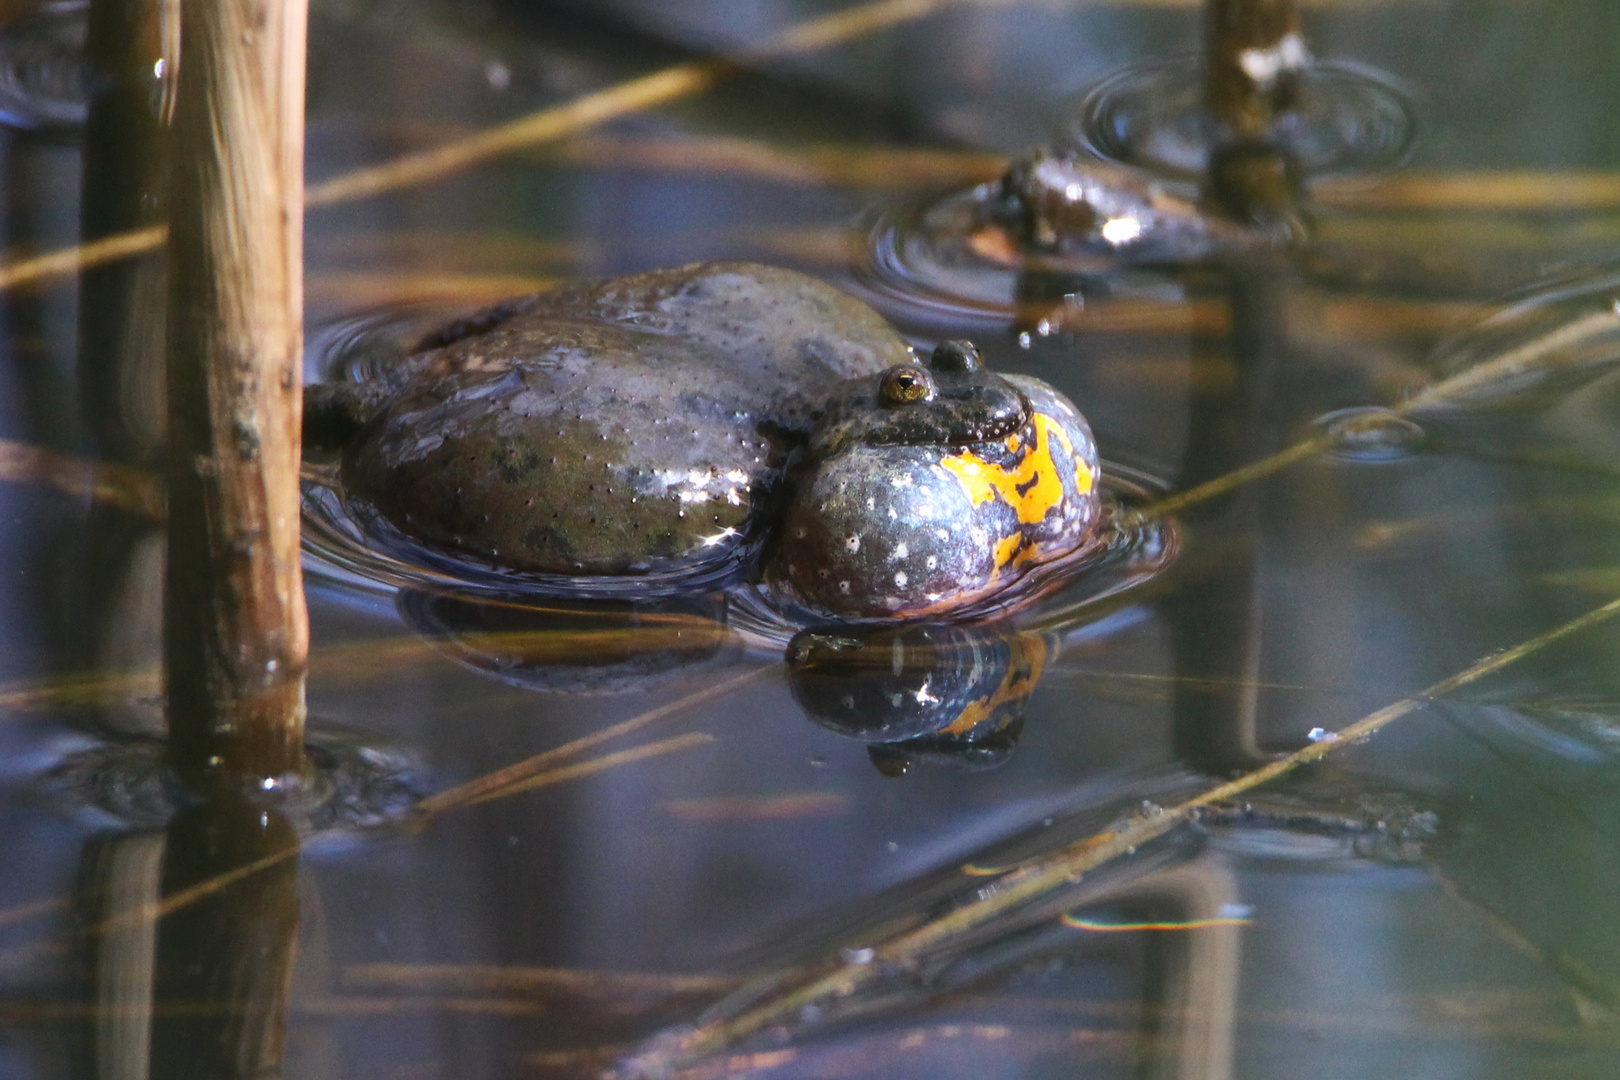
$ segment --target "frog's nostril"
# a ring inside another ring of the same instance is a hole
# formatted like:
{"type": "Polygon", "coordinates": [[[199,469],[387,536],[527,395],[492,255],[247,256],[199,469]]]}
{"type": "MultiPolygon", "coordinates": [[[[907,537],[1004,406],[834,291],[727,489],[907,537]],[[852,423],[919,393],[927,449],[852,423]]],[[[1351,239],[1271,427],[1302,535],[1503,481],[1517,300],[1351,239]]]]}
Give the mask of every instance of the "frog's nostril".
{"type": "Polygon", "coordinates": [[[984,365],[982,355],[977,347],[972,343],[964,340],[955,340],[938,343],[932,355],[931,365],[936,371],[949,372],[970,373],[982,369],[984,365]]]}

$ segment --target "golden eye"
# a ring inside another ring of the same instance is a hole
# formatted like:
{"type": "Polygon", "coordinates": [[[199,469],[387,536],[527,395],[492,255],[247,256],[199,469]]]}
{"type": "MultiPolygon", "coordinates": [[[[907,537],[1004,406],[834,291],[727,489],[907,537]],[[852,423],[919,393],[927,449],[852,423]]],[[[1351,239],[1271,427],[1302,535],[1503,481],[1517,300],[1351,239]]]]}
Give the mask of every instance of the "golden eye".
{"type": "Polygon", "coordinates": [[[879,390],[879,400],[885,406],[897,406],[931,400],[935,391],[932,379],[924,369],[914,366],[904,365],[891,368],[883,375],[879,390]]]}

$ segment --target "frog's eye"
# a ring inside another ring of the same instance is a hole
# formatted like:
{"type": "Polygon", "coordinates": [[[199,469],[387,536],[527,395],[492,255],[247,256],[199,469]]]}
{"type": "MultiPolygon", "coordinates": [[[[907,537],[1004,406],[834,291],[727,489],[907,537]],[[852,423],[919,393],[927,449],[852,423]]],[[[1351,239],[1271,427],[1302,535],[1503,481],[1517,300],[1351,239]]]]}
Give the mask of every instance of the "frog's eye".
{"type": "Polygon", "coordinates": [[[933,380],[927,371],[919,367],[908,365],[892,367],[883,375],[879,389],[879,402],[886,406],[898,406],[932,400],[935,392],[933,380]]]}
{"type": "Polygon", "coordinates": [[[978,348],[969,341],[956,340],[942,342],[937,345],[933,352],[930,365],[934,370],[944,372],[971,373],[979,370],[984,366],[982,356],[978,348]]]}

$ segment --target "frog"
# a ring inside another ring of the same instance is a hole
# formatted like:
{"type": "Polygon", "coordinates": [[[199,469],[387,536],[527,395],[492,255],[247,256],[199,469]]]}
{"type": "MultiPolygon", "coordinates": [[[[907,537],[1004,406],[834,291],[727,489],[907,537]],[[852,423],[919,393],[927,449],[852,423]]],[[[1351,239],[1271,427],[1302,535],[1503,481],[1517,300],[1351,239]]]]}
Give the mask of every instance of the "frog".
{"type": "Polygon", "coordinates": [[[992,373],[969,342],[941,342],[926,360],[872,307],[811,275],[755,263],[710,262],[572,283],[497,305],[429,334],[408,355],[359,377],[305,388],[306,446],[336,452],[343,496],[358,519],[375,521],[414,550],[542,589],[565,585],[571,593],[667,593],[739,579],[754,581],[776,602],[813,618],[890,621],[946,615],[994,595],[1038,566],[1075,552],[1094,538],[1101,512],[1096,444],[1080,412],[1052,386],[1030,376],[992,373]]]}

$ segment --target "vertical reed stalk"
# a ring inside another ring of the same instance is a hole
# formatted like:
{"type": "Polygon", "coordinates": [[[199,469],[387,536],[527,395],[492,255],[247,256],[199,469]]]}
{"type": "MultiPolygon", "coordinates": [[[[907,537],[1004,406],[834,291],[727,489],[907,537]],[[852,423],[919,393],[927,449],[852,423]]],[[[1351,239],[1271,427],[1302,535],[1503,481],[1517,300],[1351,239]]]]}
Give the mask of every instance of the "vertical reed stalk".
{"type": "Polygon", "coordinates": [[[165,621],[166,685],[173,763],[188,781],[284,777],[301,772],[308,631],[299,560],[299,504],[303,109],[307,0],[182,0],[181,67],[173,129],[168,249],[168,431],[169,534],[165,621]]]}
{"type": "Polygon", "coordinates": [[[1263,139],[1270,133],[1277,118],[1297,105],[1300,75],[1309,61],[1296,0],[1208,0],[1205,9],[1205,105],[1212,118],[1229,136],[1241,140],[1263,139]]]}

